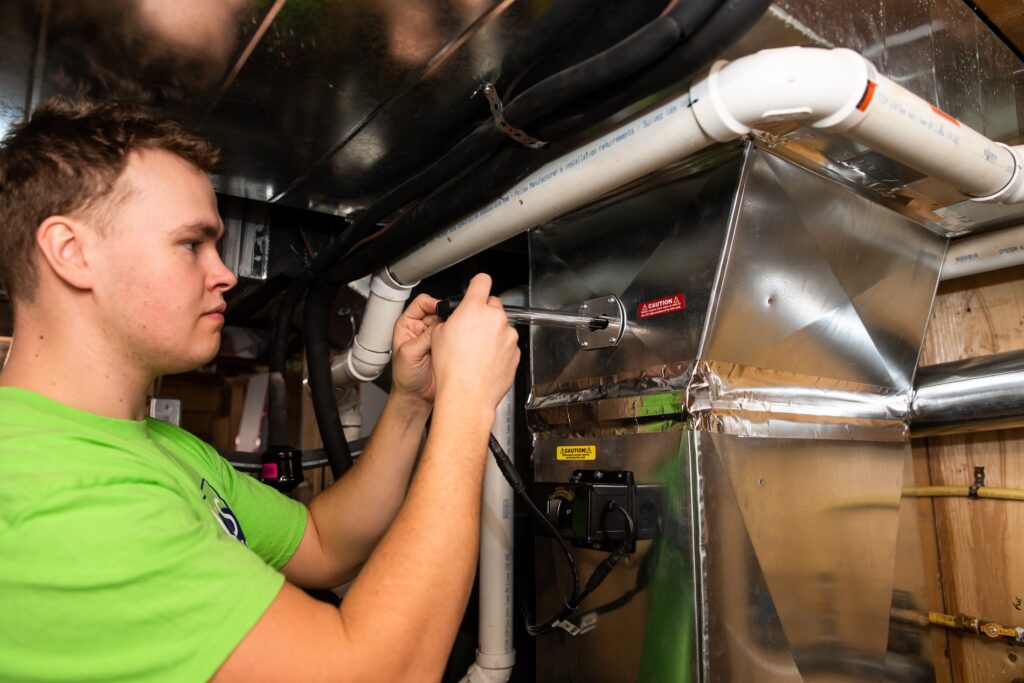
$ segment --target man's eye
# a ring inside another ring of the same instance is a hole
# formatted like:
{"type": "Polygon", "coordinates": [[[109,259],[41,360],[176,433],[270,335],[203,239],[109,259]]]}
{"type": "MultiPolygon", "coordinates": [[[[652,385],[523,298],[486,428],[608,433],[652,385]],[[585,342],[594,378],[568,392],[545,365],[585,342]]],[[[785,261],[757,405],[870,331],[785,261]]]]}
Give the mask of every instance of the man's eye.
{"type": "Polygon", "coordinates": [[[190,251],[195,251],[199,245],[199,241],[188,241],[183,243],[183,246],[190,251]]]}

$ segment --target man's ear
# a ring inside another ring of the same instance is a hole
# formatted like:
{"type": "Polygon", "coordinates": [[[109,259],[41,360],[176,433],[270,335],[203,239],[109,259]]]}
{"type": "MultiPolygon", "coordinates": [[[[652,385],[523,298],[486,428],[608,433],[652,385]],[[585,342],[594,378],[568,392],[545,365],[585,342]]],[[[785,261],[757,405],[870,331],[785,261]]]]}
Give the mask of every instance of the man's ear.
{"type": "Polygon", "coordinates": [[[88,291],[93,285],[93,274],[90,270],[84,247],[88,230],[82,222],[70,217],[57,215],[47,218],[39,226],[36,233],[36,242],[44,260],[58,277],[74,288],[88,291]]]}

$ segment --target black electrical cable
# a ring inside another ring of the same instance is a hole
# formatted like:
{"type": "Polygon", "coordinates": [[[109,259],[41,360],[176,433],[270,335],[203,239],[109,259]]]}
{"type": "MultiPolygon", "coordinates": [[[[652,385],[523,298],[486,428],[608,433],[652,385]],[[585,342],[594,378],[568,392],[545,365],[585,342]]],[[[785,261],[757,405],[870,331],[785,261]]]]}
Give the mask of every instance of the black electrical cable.
{"type": "Polygon", "coordinates": [[[572,577],[572,595],[575,596],[580,590],[580,579],[577,565],[565,540],[547,516],[539,510],[528,494],[525,483],[512,462],[492,433],[489,437],[489,447],[499,469],[510,486],[519,497],[527,506],[536,519],[555,537],[570,569],[572,577]]]}
{"type": "MultiPolygon", "coordinates": [[[[688,82],[713,59],[746,33],[770,6],[772,0],[726,0],[690,39],[680,43],[677,47],[635,78],[625,83],[615,94],[627,101],[636,102],[675,84],[688,82]]],[[[595,115],[603,119],[622,109],[610,100],[608,92],[596,92],[572,104],[573,113],[563,111],[561,118],[553,127],[538,134],[554,136],[580,130],[588,126],[595,115]]]]}
{"type": "Polygon", "coordinates": [[[304,338],[309,377],[309,385],[316,419],[333,476],[337,480],[352,466],[352,458],[339,417],[331,379],[329,347],[326,322],[337,289],[322,280],[317,280],[310,289],[304,309],[304,338]]]}
{"type": "Polygon", "coordinates": [[[534,624],[526,624],[527,633],[536,636],[552,630],[557,622],[567,619],[592,592],[597,589],[608,575],[632,547],[632,542],[636,537],[636,527],[629,512],[613,501],[609,503],[608,510],[618,510],[626,520],[626,540],[597,566],[581,591],[578,567],[564,538],[547,516],[539,510],[528,494],[525,484],[512,462],[492,433],[489,437],[489,447],[499,469],[510,486],[533,514],[557,541],[564,557],[571,570],[573,583],[572,597],[567,600],[563,599],[563,605],[555,615],[542,622],[534,624]]]}

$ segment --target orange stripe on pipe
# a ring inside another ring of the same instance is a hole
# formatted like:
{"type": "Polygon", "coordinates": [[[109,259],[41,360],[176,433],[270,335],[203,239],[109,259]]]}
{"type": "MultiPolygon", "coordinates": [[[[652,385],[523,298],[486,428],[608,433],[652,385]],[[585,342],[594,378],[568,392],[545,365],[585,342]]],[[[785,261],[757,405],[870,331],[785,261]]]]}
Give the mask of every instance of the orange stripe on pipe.
{"type": "Polygon", "coordinates": [[[933,105],[932,104],[931,108],[933,112],[957,126],[961,126],[960,122],[956,119],[950,115],[933,105]]]}
{"type": "Polygon", "coordinates": [[[876,87],[875,82],[869,80],[867,86],[863,95],[856,108],[864,113],[872,100],[876,87]]]}

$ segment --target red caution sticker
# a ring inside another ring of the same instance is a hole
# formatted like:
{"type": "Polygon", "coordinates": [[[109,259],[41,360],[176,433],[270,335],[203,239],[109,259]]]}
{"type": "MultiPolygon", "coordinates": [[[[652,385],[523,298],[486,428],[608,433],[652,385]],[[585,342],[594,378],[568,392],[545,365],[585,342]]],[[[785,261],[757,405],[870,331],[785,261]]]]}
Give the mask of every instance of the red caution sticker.
{"type": "Polygon", "coordinates": [[[680,311],[685,309],[685,297],[683,293],[679,293],[674,295],[651,301],[641,303],[638,308],[638,317],[642,319],[673,312],[680,311]]]}

